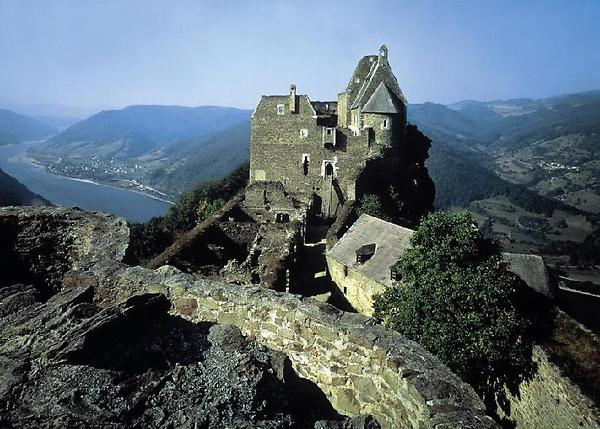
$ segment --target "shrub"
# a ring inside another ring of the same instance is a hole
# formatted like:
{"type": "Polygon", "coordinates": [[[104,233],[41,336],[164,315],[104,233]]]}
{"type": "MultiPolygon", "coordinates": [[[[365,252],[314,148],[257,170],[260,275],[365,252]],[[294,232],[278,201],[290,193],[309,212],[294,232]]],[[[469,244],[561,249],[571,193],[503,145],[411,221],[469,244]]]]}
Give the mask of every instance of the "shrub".
{"type": "Polygon", "coordinates": [[[525,337],[527,320],[516,307],[516,296],[519,279],[509,271],[501,256],[501,248],[496,241],[484,237],[476,227],[469,213],[434,212],[424,218],[411,240],[413,248],[407,251],[396,266],[402,283],[389,288],[375,299],[375,317],[393,329],[420,343],[446,363],[452,370],[473,386],[489,405],[502,390],[504,385],[517,383],[532,370],[530,355],[531,347],[525,337]]]}

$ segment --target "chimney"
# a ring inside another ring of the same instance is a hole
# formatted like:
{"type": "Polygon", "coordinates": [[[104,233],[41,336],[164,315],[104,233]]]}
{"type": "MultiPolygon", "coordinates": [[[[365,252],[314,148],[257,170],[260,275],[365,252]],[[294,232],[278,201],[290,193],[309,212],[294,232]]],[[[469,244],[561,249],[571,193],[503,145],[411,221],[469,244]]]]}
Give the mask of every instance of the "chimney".
{"type": "Polygon", "coordinates": [[[379,63],[383,63],[387,62],[388,52],[388,50],[386,46],[384,45],[382,45],[379,50],[378,61],[379,63]]]}
{"type": "Polygon", "coordinates": [[[292,84],[290,88],[289,102],[290,110],[291,113],[297,113],[297,102],[296,89],[296,85],[292,84]]]}

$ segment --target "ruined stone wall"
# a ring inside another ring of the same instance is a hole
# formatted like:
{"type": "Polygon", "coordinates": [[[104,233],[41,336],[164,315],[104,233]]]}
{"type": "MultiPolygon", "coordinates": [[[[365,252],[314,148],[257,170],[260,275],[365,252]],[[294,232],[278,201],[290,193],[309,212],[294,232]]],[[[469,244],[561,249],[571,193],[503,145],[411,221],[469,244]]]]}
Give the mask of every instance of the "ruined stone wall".
{"type": "MultiPolygon", "coordinates": [[[[535,345],[533,351],[533,359],[538,365],[537,371],[532,380],[521,383],[517,397],[508,393],[510,413],[507,417],[516,422],[517,428],[559,428],[563,429],[588,428],[600,428],[600,414],[589,398],[582,394],[578,387],[561,373],[557,366],[550,362],[548,356],[542,347],[535,345]]],[[[499,410],[500,416],[505,414],[499,410]]]]}
{"type": "Polygon", "coordinates": [[[354,199],[354,181],[369,154],[369,142],[367,133],[357,136],[352,135],[348,130],[337,130],[336,137],[337,142],[334,148],[324,147],[322,135],[323,128],[317,124],[317,119],[308,98],[300,96],[300,107],[298,115],[287,112],[281,116],[276,114],[277,104],[285,104],[287,97],[263,97],[252,118],[252,133],[250,171],[250,182],[263,181],[278,181],[284,184],[286,190],[303,202],[308,203],[313,193],[319,194],[323,187],[323,176],[324,160],[333,164],[335,176],[339,184],[344,200],[354,199]],[[304,155],[308,155],[309,163],[306,175],[303,166],[304,155]],[[300,129],[308,129],[308,134],[304,139],[300,135],[300,129]]]}
{"type": "Polygon", "coordinates": [[[98,295],[107,300],[121,300],[141,287],[150,292],[165,293],[174,305],[172,312],[194,322],[207,321],[233,325],[269,348],[283,352],[289,357],[296,372],[301,376],[316,383],[326,395],[336,410],[344,414],[368,413],[374,415],[384,428],[409,427],[442,427],[489,428],[497,426],[485,413],[483,405],[470,386],[462,382],[434,357],[417,344],[379,326],[370,326],[365,316],[342,312],[327,304],[322,304],[309,298],[252,287],[243,287],[199,280],[192,282],[186,274],[175,274],[171,268],[164,267],[154,272],[137,267],[131,267],[111,274],[105,281],[111,287],[98,295]]]}
{"type": "Polygon", "coordinates": [[[385,287],[379,283],[367,277],[352,267],[347,267],[347,270],[344,269],[344,264],[334,259],[330,256],[327,256],[327,267],[332,280],[346,299],[359,313],[371,316],[374,310],[373,308],[374,296],[384,292],[385,287]]]}
{"type": "Polygon", "coordinates": [[[302,205],[292,197],[286,193],[282,182],[258,181],[247,186],[245,192],[244,208],[256,221],[277,222],[277,216],[281,214],[286,214],[290,220],[294,220],[303,221],[306,213],[306,207],[302,205]]]}
{"type": "Polygon", "coordinates": [[[342,209],[329,229],[326,236],[326,249],[330,250],[347,231],[356,220],[358,216],[355,209],[356,201],[349,201],[342,209]]]}

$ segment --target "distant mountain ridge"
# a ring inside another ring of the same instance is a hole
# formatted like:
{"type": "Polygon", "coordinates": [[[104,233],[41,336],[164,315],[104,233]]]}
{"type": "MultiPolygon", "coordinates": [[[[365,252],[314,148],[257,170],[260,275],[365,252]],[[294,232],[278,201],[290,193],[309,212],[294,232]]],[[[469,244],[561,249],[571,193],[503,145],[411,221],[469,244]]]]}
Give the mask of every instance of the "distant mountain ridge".
{"type": "Polygon", "coordinates": [[[217,132],[230,126],[248,119],[251,111],[232,108],[210,106],[194,107],[143,105],[133,105],[120,110],[103,111],[71,126],[50,140],[43,150],[48,153],[63,156],[68,152],[74,152],[81,157],[91,156],[123,158],[136,157],[159,149],[163,149],[176,142],[217,132]]]}
{"type": "Polygon", "coordinates": [[[0,109],[0,145],[12,144],[28,140],[39,139],[50,136],[56,133],[56,129],[29,117],[21,115],[9,110],[0,109]]]}

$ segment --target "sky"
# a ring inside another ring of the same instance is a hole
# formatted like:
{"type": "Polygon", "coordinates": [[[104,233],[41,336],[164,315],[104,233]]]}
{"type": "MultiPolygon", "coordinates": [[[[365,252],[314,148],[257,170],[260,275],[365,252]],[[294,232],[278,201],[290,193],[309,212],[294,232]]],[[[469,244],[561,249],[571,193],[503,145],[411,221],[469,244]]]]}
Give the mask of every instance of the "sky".
{"type": "Polygon", "coordinates": [[[359,58],[376,53],[383,42],[388,46],[390,64],[409,102],[450,103],[466,99],[488,100],[527,97],[537,98],[600,88],[600,0],[437,0],[362,0],[303,0],[299,1],[271,0],[0,0],[0,103],[43,104],[120,107],[135,104],[219,105],[253,109],[262,94],[286,94],[292,82],[313,100],[333,100],[344,90],[359,58]]]}

